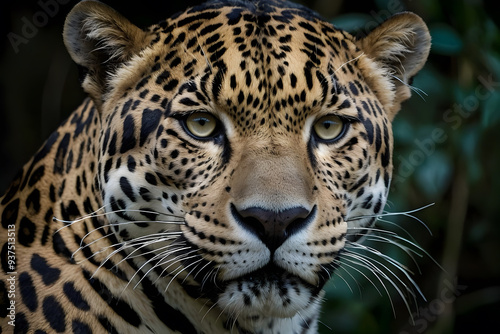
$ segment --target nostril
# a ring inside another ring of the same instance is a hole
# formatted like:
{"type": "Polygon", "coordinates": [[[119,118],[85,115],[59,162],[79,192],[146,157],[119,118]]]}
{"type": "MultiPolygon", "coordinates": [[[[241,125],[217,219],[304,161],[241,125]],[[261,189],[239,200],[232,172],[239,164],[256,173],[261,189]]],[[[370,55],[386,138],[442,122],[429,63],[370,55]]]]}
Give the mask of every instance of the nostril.
{"type": "Polygon", "coordinates": [[[260,239],[264,239],[265,238],[267,233],[264,224],[258,219],[254,217],[250,216],[240,216],[242,224],[253,233],[257,235],[260,239]]]}
{"type": "Polygon", "coordinates": [[[298,218],[292,221],[286,228],[286,233],[289,237],[290,236],[294,234],[302,229],[308,224],[310,220],[306,218],[309,216],[309,215],[304,218],[298,218]]]}
{"type": "Polygon", "coordinates": [[[310,221],[312,221],[316,207],[311,210],[301,207],[297,207],[291,208],[277,212],[278,211],[269,210],[259,207],[252,207],[240,210],[231,204],[231,211],[237,222],[251,233],[253,233],[273,252],[283,244],[287,238],[296,233],[307,226],[310,221]]]}

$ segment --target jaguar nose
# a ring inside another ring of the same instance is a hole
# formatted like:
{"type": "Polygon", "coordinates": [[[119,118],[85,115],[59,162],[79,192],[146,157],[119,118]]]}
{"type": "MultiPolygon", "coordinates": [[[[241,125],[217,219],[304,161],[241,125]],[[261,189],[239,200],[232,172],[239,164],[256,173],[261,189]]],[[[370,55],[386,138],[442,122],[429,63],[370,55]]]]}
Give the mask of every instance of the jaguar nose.
{"type": "Polygon", "coordinates": [[[231,205],[231,211],[237,222],[247,230],[256,235],[268,247],[272,255],[289,237],[303,229],[311,222],[316,210],[316,206],[311,210],[301,207],[295,207],[279,211],[274,211],[259,207],[250,207],[245,209],[239,210],[233,205],[231,205]]]}

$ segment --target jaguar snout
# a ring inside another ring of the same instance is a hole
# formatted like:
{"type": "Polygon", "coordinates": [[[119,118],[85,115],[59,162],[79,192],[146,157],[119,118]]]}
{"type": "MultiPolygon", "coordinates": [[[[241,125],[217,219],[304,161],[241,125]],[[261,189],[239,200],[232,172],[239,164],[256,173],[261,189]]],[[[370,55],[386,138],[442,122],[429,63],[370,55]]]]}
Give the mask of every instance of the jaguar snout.
{"type": "Polygon", "coordinates": [[[299,206],[286,209],[279,211],[271,210],[261,207],[256,206],[243,209],[238,209],[233,203],[231,206],[231,213],[238,224],[258,237],[266,246],[272,254],[291,236],[307,227],[314,219],[316,211],[316,205],[311,209],[299,206]]]}

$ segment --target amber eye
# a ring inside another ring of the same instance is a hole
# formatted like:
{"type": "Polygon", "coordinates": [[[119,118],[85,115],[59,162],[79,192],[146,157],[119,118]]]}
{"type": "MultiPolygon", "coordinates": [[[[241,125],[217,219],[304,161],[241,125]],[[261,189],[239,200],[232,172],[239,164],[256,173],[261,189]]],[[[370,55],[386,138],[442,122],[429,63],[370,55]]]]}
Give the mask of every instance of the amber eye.
{"type": "Polygon", "coordinates": [[[185,121],[186,126],[189,132],[194,136],[200,138],[206,138],[212,136],[216,132],[217,126],[217,118],[210,113],[202,112],[195,112],[187,117],[185,121]]]}
{"type": "Polygon", "coordinates": [[[344,121],[340,117],[333,115],[327,115],[317,120],[313,127],[315,133],[318,138],[325,141],[331,141],[335,139],[340,136],[343,132],[344,128],[344,121]]]}

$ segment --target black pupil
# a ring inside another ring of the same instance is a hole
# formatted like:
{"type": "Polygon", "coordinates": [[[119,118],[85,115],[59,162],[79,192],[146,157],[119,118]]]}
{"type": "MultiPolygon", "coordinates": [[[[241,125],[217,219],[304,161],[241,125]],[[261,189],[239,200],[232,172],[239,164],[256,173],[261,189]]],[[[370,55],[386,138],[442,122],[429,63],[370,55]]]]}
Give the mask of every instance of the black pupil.
{"type": "Polygon", "coordinates": [[[325,121],[324,123],[324,127],[325,129],[329,129],[331,125],[332,127],[332,125],[336,123],[333,121],[327,120],[329,121],[325,121]]]}
{"type": "Polygon", "coordinates": [[[203,127],[203,126],[209,122],[210,121],[206,118],[201,117],[196,120],[199,124],[199,125],[203,127]]]}

